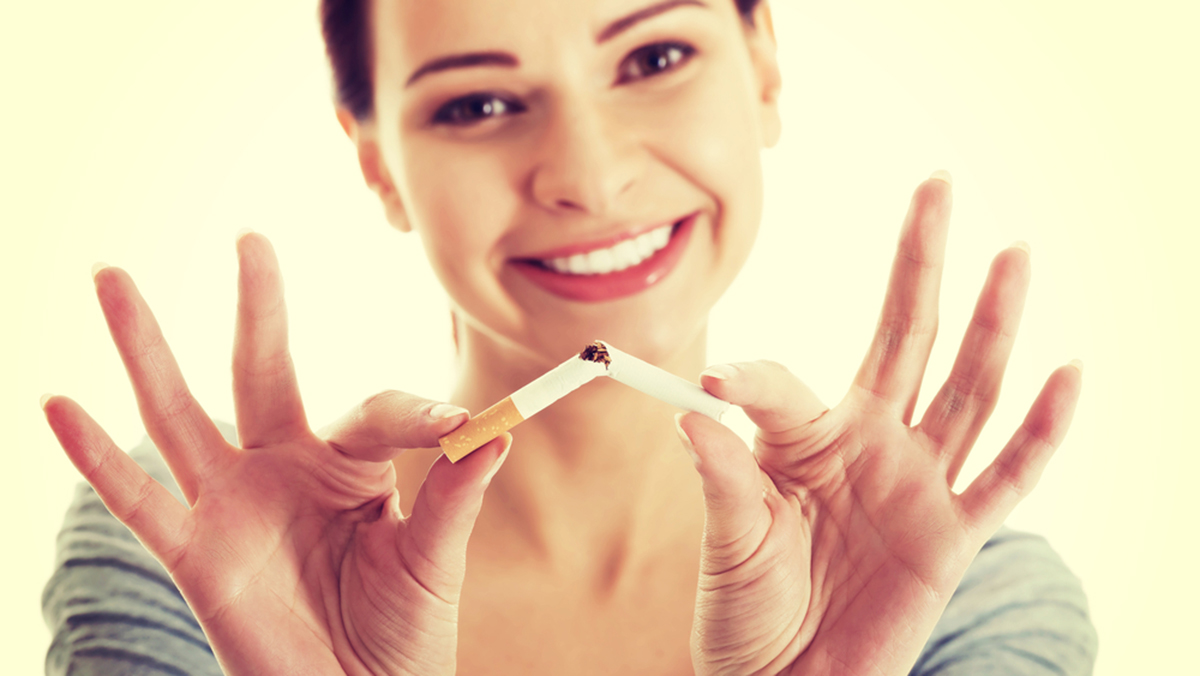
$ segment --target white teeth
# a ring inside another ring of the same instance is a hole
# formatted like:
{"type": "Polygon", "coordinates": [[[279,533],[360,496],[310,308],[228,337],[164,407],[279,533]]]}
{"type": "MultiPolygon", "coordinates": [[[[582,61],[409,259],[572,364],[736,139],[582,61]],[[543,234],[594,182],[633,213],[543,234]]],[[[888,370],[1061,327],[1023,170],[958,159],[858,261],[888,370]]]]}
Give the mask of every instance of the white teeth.
{"type": "Polygon", "coordinates": [[[671,232],[671,228],[663,228],[665,229],[656,230],[649,233],[651,241],[655,248],[660,249],[666,246],[670,239],[671,232]]]}
{"type": "Polygon", "coordinates": [[[625,240],[609,248],[595,250],[588,253],[542,260],[544,265],[560,273],[580,275],[591,275],[606,274],[626,269],[644,261],[666,246],[670,239],[673,225],[666,225],[633,238],[625,240]]]}
{"type": "Polygon", "coordinates": [[[636,255],[641,258],[646,258],[653,254],[655,250],[655,247],[653,243],[649,241],[649,238],[640,237],[633,240],[636,250],[636,255]]]}
{"type": "Polygon", "coordinates": [[[623,268],[635,265],[644,258],[639,255],[637,245],[631,240],[626,240],[612,248],[614,264],[623,268]]]}
{"type": "Polygon", "coordinates": [[[600,274],[605,274],[613,271],[616,264],[612,249],[603,249],[590,252],[586,257],[588,268],[600,274]]]}

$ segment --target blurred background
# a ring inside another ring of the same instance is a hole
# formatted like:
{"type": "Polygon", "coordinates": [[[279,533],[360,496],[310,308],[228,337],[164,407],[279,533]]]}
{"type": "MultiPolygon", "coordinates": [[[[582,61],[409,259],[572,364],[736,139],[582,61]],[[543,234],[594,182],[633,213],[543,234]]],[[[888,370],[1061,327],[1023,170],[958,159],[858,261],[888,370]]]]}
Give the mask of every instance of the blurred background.
{"type": "MultiPolygon", "coordinates": [[[[762,238],[743,275],[714,313],[711,361],[769,358],[785,363],[831,405],[841,399],[867,346],[878,314],[899,225],[914,186],[939,167],[954,174],[955,209],[942,295],[941,339],[931,361],[923,404],[945,378],[992,256],[1016,239],[1031,243],[1035,278],[1000,404],[963,474],[968,481],[1008,440],[1049,372],[1075,357],[1086,362],[1084,394],[1071,432],[1036,491],[1010,518],[1010,525],[1045,534],[1084,583],[1102,641],[1096,674],[1178,673],[1191,664],[1200,589],[1195,576],[1198,450],[1194,432],[1200,380],[1197,355],[1198,245],[1200,2],[1151,0],[1139,4],[1069,0],[1015,0],[1005,3],[774,0],[785,83],[783,142],[764,156],[768,177],[762,238]]],[[[46,391],[78,399],[125,448],[142,438],[134,400],[93,296],[89,272],[96,260],[128,269],[150,301],[196,396],[212,416],[232,421],[229,368],[235,297],[234,234],[246,226],[267,234],[277,247],[287,284],[293,351],[311,421],[323,425],[364,397],[387,387],[446,397],[453,372],[446,299],[425,264],[418,239],[388,228],[333,117],[313,2],[252,0],[9,3],[1,26],[0,211],[5,264],[0,271],[0,424],[10,436],[0,477],[0,509],[7,516],[0,624],[6,673],[40,673],[49,636],[40,618],[40,593],[53,567],[55,535],[78,478],[42,420],[37,398],[46,391]]]]}

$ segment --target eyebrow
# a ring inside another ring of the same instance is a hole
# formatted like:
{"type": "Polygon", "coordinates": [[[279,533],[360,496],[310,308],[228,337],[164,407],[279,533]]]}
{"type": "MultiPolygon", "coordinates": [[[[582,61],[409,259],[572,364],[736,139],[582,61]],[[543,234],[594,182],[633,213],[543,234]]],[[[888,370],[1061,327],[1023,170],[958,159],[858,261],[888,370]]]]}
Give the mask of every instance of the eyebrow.
{"type": "Polygon", "coordinates": [[[635,25],[667,11],[681,7],[688,6],[707,8],[707,5],[699,0],[665,0],[632,13],[611,23],[598,33],[596,40],[598,44],[603,43],[630,29],[635,25]]]}
{"type": "Polygon", "coordinates": [[[496,51],[467,53],[440,57],[427,62],[414,71],[407,81],[405,86],[409,87],[422,77],[434,73],[451,69],[481,66],[496,66],[514,68],[519,66],[519,60],[511,53],[496,51]]]}
{"type": "MultiPolygon", "coordinates": [[[[415,70],[406,81],[406,88],[411,86],[421,78],[434,73],[454,69],[484,66],[492,66],[515,68],[519,66],[519,59],[510,53],[499,51],[485,51],[450,55],[433,59],[425,63],[415,70]]],[[[596,41],[598,45],[612,39],[639,23],[666,12],[680,7],[689,6],[707,8],[706,4],[700,0],[665,0],[636,11],[612,22],[597,34],[596,41]]]]}

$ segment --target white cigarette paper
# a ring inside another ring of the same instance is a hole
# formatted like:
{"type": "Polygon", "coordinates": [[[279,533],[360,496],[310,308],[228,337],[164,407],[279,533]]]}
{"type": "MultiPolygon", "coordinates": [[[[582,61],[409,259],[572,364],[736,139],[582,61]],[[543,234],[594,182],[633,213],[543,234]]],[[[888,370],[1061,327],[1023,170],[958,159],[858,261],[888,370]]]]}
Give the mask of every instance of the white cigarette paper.
{"type": "Polygon", "coordinates": [[[605,347],[610,358],[607,375],[616,380],[667,403],[686,410],[697,412],[719,421],[723,413],[729,408],[730,404],[710,394],[700,386],[626,353],[602,341],[596,342],[605,347]]]}
{"type": "Polygon", "coordinates": [[[454,431],[439,439],[440,446],[451,461],[455,462],[583,385],[600,376],[607,376],[679,408],[700,413],[716,420],[729,408],[729,403],[711,395],[698,385],[621,351],[602,341],[596,341],[584,350],[469,420],[454,431]]]}
{"type": "Polygon", "coordinates": [[[527,419],[596,377],[606,375],[604,364],[583,360],[577,354],[515,392],[509,397],[523,418],[527,419]]]}

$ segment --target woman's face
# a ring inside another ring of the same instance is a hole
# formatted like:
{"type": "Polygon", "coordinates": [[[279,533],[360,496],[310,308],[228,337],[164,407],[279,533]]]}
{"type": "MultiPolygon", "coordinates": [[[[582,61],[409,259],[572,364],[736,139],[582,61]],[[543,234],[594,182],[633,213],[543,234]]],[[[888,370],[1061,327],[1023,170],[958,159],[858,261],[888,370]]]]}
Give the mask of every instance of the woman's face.
{"type": "Polygon", "coordinates": [[[419,231],[430,259],[467,329],[555,361],[598,337],[651,359],[663,359],[699,335],[708,312],[748,256],[761,212],[760,150],[779,134],[775,104],[778,86],[773,40],[763,28],[747,29],[731,0],[441,0],[429,2],[383,0],[373,7],[375,117],[360,136],[360,156],[397,222],[419,231]]]}

